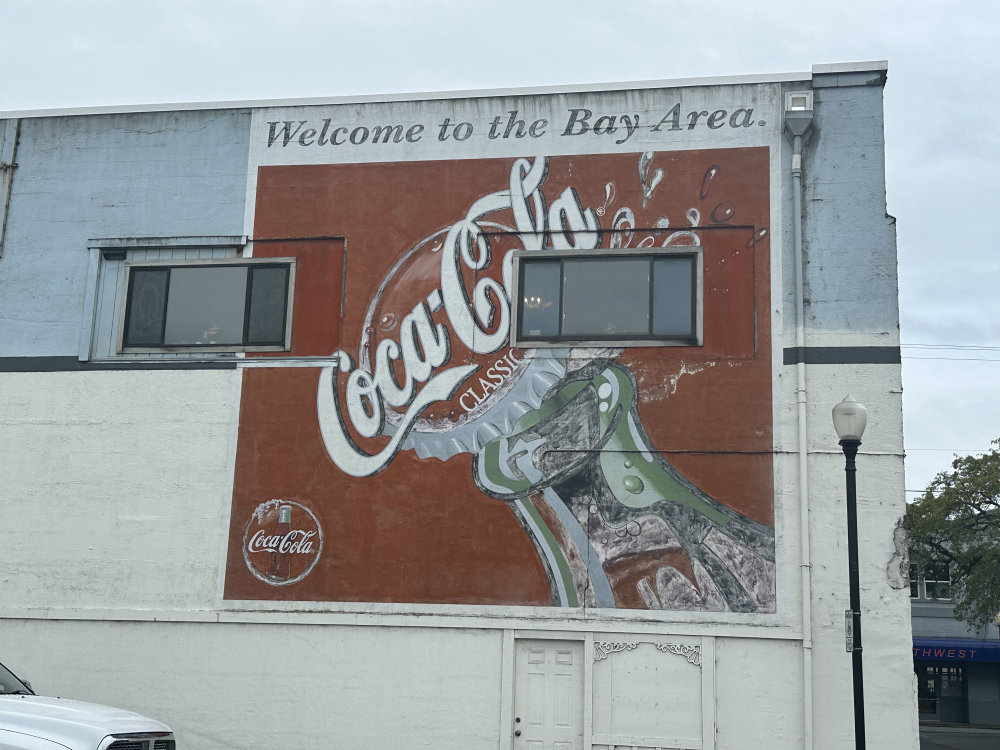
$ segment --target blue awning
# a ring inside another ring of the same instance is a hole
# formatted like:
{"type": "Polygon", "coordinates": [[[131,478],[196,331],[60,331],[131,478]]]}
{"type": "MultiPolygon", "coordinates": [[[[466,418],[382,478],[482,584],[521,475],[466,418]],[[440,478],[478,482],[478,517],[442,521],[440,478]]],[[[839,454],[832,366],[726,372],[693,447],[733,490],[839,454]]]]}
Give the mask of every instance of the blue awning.
{"type": "Polygon", "coordinates": [[[1000,662],[1000,641],[990,641],[958,639],[913,637],[913,657],[915,661],[925,661],[1000,662]]]}

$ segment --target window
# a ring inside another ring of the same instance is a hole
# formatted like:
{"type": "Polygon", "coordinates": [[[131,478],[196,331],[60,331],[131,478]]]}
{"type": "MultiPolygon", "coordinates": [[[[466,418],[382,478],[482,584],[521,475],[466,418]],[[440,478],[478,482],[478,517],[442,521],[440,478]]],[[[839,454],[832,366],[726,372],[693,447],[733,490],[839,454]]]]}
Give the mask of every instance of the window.
{"type": "Polygon", "coordinates": [[[251,350],[278,351],[287,349],[290,341],[290,303],[294,272],[294,260],[285,258],[159,263],[126,263],[124,314],[119,335],[119,352],[179,351],[242,351],[251,350]]]}
{"type": "Polygon", "coordinates": [[[918,688],[918,709],[920,714],[938,714],[940,699],[944,698],[965,699],[967,696],[965,668],[961,666],[942,666],[923,664],[918,664],[913,668],[917,676],[918,688]]]}
{"type": "Polygon", "coordinates": [[[951,600],[951,586],[950,571],[947,564],[941,564],[933,566],[929,566],[923,570],[923,579],[926,598],[947,600],[951,600]]]}
{"type": "Polygon", "coordinates": [[[686,247],[682,249],[643,253],[621,252],[519,252],[514,255],[515,344],[522,346],[577,344],[701,345],[702,248],[686,247]]]}
{"type": "Polygon", "coordinates": [[[933,600],[952,600],[950,570],[947,563],[934,565],[929,565],[921,571],[914,565],[910,565],[910,598],[923,598],[933,600]]]}

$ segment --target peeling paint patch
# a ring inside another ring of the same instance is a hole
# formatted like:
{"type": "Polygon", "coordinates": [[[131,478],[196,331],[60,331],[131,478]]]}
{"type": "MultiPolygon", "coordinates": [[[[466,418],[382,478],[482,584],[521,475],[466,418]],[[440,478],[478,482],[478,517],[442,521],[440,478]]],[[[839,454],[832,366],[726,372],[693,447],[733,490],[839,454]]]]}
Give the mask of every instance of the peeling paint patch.
{"type": "Polygon", "coordinates": [[[894,551],[887,566],[887,578],[890,586],[894,589],[901,589],[908,588],[910,584],[909,575],[909,559],[907,535],[903,523],[904,518],[900,517],[893,531],[893,539],[894,551]]]}
{"type": "Polygon", "coordinates": [[[706,362],[694,365],[689,365],[685,362],[681,362],[680,369],[675,373],[667,376],[666,380],[656,383],[650,383],[647,378],[640,379],[640,400],[644,402],[663,400],[676,392],[677,384],[682,376],[696,374],[710,367],[714,367],[717,362],[706,362]]]}

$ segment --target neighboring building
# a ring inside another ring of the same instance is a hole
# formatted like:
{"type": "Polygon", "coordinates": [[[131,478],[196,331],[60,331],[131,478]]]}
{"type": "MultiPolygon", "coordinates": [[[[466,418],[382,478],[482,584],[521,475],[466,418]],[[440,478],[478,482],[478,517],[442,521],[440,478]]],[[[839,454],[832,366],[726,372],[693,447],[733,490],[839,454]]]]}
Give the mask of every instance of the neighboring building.
{"type": "Polygon", "coordinates": [[[985,726],[1000,726],[1000,633],[995,623],[975,630],[966,623],[955,619],[950,576],[947,567],[918,574],[911,569],[911,596],[914,670],[917,676],[919,715],[921,722],[963,723],[985,726]]]}
{"type": "Polygon", "coordinates": [[[4,458],[0,647],[4,660],[40,690],[129,706],[169,721],[184,748],[384,747],[815,748],[853,747],[851,658],[844,650],[848,593],[843,464],[829,412],[848,392],[869,406],[870,422],[858,460],[861,573],[869,747],[917,746],[901,515],[904,506],[895,234],[885,210],[882,111],[885,63],[817,65],[811,73],[629,84],[282,102],[0,114],[4,232],[0,242],[0,449],[4,458]]]}

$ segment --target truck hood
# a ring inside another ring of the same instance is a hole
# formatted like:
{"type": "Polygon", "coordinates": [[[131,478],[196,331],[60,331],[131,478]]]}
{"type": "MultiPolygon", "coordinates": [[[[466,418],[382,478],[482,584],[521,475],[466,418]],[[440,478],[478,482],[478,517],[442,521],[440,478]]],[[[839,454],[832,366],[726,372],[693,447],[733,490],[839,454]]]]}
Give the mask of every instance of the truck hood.
{"type": "Polygon", "coordinates": [[[66,699],[29,695],[2,695],[0,699],[0,727],[56,741],[72,748],[81,747],[97,747],[101,740],[109,734],[160,732],[170,732],[169,728],[162,723],[133,712],[113,707],[66,699]]]}

